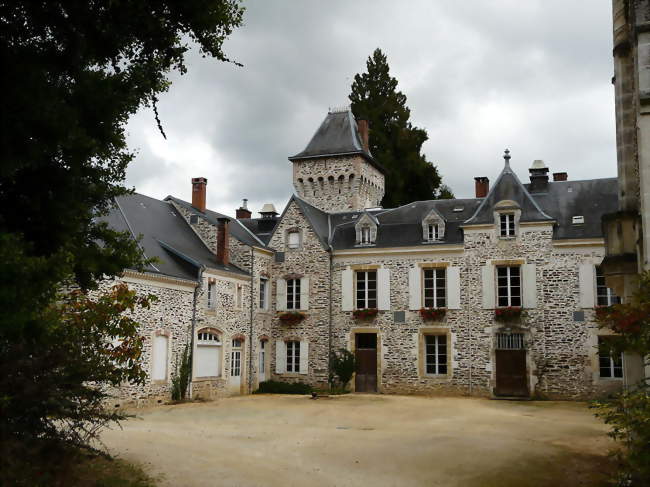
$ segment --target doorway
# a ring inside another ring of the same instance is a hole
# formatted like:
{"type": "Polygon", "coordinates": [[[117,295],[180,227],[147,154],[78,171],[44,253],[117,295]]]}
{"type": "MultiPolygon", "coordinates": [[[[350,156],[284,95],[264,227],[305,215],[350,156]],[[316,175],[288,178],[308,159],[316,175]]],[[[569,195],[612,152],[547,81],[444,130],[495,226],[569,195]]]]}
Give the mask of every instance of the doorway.
{"type": "Polygon", "coordinates": [[[233,392],[240,393],[241,391],[242,359],[242,340],[238,339],[232,339],[231,355],[230,386],[230,390],[233,392]]]}
{"type": "Polygon", "coordinates": [[[499,396],[518,397],[527,397],[529,396],[526,366],[526,350],[524,344],[524,337],[523,333],[498,333],[496,337],[495,362],[496,362],[496,380],[495,395],[499,396]]]}
{"type": "Polygon", "coordinates": [[[377,333],[357,333],[355,336],[355,356],[356,364],[355,387],[355,392],[377,392],[377,333]]]}

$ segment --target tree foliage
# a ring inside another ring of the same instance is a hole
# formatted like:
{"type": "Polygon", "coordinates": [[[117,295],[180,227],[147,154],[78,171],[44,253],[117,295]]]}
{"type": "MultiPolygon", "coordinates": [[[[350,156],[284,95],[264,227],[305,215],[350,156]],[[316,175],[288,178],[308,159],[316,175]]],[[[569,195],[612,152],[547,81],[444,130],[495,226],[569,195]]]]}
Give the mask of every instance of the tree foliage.
{"type": "Polygon", "coordinates": [[[346,389],[355,371],[356,366],[356,362],[354,354],[348,350],[342,348],[337,351],[332,351],[330,355],[330,384],[334,383],[335,379],[343,390],[346,389]]]}
{"type": "MultiPolygon", "coordinates": [[[[630,384],[626,390],[606,400],[597,402],[595,406],[598,410],[597,415],[612,427],[609,435],[624,444],[624,449],[619,451],[618,456],[622,466],[619,479],[619,486],[645,486],[650,474],[650,383],[647,377],[636,384],[630,384]]],[[[617,333],[604,343],[602,352],[618,355],[624,352],[638,353],[646,361],[645,366],[649,365],[650,355],[650,270],[640,275],[640,285],[638,290],[629,302],[615,305],[597,310],[597,319],[600,325],[608,328],[617,333]]]]}
{"type": "Polygon", "coordinates": [[[190,375],[191,373],[189,349],[188,345],[186,344],[181,357],[180,364],[178,362],[178,356],[176,363],[175,374],[172,380],[172,390],[171,392],[172,400],[177,401],[183,401],[186,397],[188,390],[188,386],[190,382],[190,375]]]}
{"type": "Polygon", "coordinates": [[[372,155],[386,170],[385,195],[382,203],[384,207],[395,207],[417,200],[427,200],[437,198],[453,198],[453,194],[447,186],[441,186],[441,178],[435,166],[421,153],[422,145],[428,138],[427,132],[423,129],[415,127],[410,122],[410,110],[406,105],[407,98],[401,91],[397,91],[398,80],[390,75],[387,57],[380,49],[376,49],[366,62],[367,72],[355,75],[350,94],[351,108],[357,118],[368,119],[370,126],[369,144],[372,155]]]}

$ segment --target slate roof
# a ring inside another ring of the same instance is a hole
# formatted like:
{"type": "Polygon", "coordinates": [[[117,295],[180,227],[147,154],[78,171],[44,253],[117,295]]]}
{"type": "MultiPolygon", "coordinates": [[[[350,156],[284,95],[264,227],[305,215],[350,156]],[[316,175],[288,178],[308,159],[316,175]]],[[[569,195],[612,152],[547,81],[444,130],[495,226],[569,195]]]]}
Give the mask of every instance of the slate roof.
{"type": "Polygon", "coordinates": [[[289,157],[290,161],[315,158],[348,155],[361,155],[376,168],[385,174],[385,169],[374,159],[370,153],[365,151],[360,138],[356,121],[351,110],[336,112],[329,112],[321,124],[304,150],[293,156],[289,157]]]}
{"type": "Polygon", "coordinates": [[[243,219],[243,218],[237,220],[260,240],[261,240],[266,247],[269,242],[274,229],[279,221],[279,218],[257,218],[243,219]]]}
{"type": "Polygon", "coordinates": [[[116,197],[116,204],[106,216],[101,218],[117,231],[128,231],[135,238],[142,236],[139,244],[146,258],[155,258],[159,260],[145,268],[146,272],[192,280],[197,280],[199,266],[203,265],[215,269],[219,269],[241,274],[247,274],[234,265],[224,266],[217,262],[216,258],[189,226],[186,221],[169,202],[159,200],[136,193],[135,194],[116,197]]]}

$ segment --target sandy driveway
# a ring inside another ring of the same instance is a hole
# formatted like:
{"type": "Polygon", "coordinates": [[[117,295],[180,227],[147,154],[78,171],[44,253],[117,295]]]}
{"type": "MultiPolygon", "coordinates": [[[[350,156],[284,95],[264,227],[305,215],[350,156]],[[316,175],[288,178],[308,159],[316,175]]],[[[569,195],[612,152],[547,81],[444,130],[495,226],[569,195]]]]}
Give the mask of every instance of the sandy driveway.
{"type": "Polygon", "coordinates": [[[163,485],[186,486],[340,486],[357,485],[380,486],[432,485],[447,486],[559,486],[600,485],[608,465],[605,455],[612,444],[605,434],[606,429],[582,403],[494,401],[483,399],[358,395],[339,396],[331,399],[311,400],[303,396],[281,396],[265,395],[229,398],[210,403],[167,406],[137,411],[138,417],[125,423],[124,430],[107,431],[102,438],[111,451],[124,458],[142,463],[154,475],[161,475],[163,485]]]}

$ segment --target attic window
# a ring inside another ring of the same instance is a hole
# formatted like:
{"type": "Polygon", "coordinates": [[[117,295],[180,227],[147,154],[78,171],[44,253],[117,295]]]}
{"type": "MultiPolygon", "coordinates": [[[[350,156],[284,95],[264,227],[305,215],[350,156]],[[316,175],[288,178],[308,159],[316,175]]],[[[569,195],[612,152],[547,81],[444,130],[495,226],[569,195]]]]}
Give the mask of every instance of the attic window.
{"type": "Polygon", "coordinates": [[[440,239],[440,228],[438,224],[429,224],[427,230],[427,240],[430,242],[435,241],[440,239]]]}
{"type": "Polygon", "coordinates": [[[190,224],[198,224],[199,220],[199,219],[198,215],[190,215],[190,224]]]}
{"type": "Polygon", "coordinates": [[[572,219],[572,224],[576,225],[579,224],[583,224],[585,223],[584,216],[573,216],[572,219]]]}
{"type": "Polygon", "coordinates": [[[368,227],[362,227],[361,230],[361,244],[370,244],[371,242],[371,235],[370,228],[368,227]]]}
{"type": "Polygon", "coordinates": [[[453,212],[462,212],[464,209],[464,207],[454,207],[453,210],[453,212]]]}

